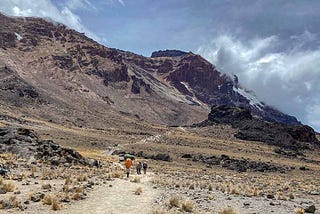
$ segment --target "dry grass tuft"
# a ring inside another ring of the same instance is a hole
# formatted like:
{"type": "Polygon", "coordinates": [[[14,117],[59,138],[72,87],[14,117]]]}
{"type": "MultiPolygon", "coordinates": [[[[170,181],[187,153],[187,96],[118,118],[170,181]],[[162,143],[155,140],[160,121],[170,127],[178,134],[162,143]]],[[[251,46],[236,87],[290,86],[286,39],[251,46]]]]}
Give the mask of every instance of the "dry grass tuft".
{"type": "Polygon", "coordinates": [[[53,196],[51,195],[45,195],[42,201],[44,205],[52,205],[53,200],[53,196]]]}
{"type": "Polygon", "coordinates": [[[46,184],[42,184],[41,188],[47,190],[47,189],[51,189],[51,184],[47,183],[46,184]]]}
{"type": "Polygon", "coordinates": [[[292,200],[296,197],[295,196],[292,192],[289,194],[289,199],[292,200]]]}
{"type": "Polygon", "coordinates": [[[191,185],[190,183],[189,189],[193,189],[191,190],[195,189],[195,186],[193,182],[191,185]]]}
{"type": "Polygon", "coordinates": [[[214,196],[213,195],[209,195],[207,196],[209,200],[213,200],[214,198],[214,196]]]}
{"type": "Polygon", "coordinates": [[[123,176],[123,172],[121,171],[115,171],[111,173],[111,177],[116,178],[121,178],[123,176]]]}
{"type": "Polygon", "coordinates": [[[30,201],[31,199],[34,194],[34,192],[30,192],[28,195],[30,201]]]}
{"type": "Polygon", "coordinates": [[[218,212],[218,214],[237,214],[240,213],[236,211],[232,208],[224,208],[224,209],[218,212]]]}
{"type": "Polygon", "coordinates": [[[20,202],[17,200],[16,196],[11,196],[9,199],[9,204],[10,202],[11,206],[16,208],[20,206],[20,202]]]}
{"type": "Polygon", "coordinates": [[[81,186],[79,186],[75,188],[74,192],[77,193],[84,193],[84,188],[81,186]]]}
{"type": "Polygon", "coordinates": [[[169,203],[171,207],[180,207],[180,200],[179,196],[175,195],[173,196],[169,199],[169,203]]]}
{"type": "Polygon", "coordinates": [[[305,212],[306,211],[302,208],[300,207],[296,209],[296,214],[304,214],[305,212]]]}
{"type": "Polygon", "coordinates": [[[77,177],[77,181],[80,182],[88,181],[88,177],[87,174],[82,174],[84,175],[81,175],[77,177]]]}
{"type": "Polygon", "coordinates": [[[141,178],[139,176],[135,176],[133,180],[132,181],[132,182],[137,183],[141,183],[141,178]]]}
{"type": "Polygon", "coordinates": [[[152,214],[167,214],[168,212],[163,208],[158,208],[154,210],[153,209],[152,214]]]}
{"type": "Polygon", "coordinates": [[[2,184],[2,189],[6,191],[7,192],[15,192],[13,191],[17,188],[16,187],[12,182],[7,182],[2,184]]]}
{"type": "Polygon", "coordinates": [[[142,189],[143,188],[139,187],[135,190],[134,194],[137,195],[141,195],[142,191],[142,189]]]}
{"type": "Polygon", "coordinates": [[[71,197],[72,200],[80,200],[81,198],[81,194],[79,193],[74,193],[71,197]]]}
{"type": "Polygon", "coordinates": [[[52,200],[52,210],[57,211],[57,210],[61,210],[61,206],[59,200],[55,198],[52,200]]]}
{"type": "Polygon", "coordinates": [[[187,212],[192,212],[195,206],[194,202],[190,200],[186,199],[188,200],[185,200],[182,204],[182,210],[186,211],[187,212]]]}
{"type": "Polygon", "coordinates": [[[65,181],[65,185],[69,185],[73,183],[72,182],[71,176],[67,176],[67,177],[65,181]]]}

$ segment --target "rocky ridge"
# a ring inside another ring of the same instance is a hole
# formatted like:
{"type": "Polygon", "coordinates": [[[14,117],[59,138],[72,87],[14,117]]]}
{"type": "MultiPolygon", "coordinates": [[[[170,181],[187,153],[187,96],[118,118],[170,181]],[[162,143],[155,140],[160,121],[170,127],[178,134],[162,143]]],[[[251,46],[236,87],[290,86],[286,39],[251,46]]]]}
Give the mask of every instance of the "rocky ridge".
{"type": "Polygon", "coordinates": [[[239,130],[235,135],[238,139],[253,141],[258,141],[288,149],[299,151],[305,149],[309,149],[315,146],[319,146],[320,143],[316,137],[316,133],[311,127],[304,125],[287,125],[275,122],[271,122],[265,121],[260,118],[253,116],[248,109],[229,106],[223,105],[218,106],[213,106],[208,116],[208,119],[198,124],[193,125],[197,127],[205,126],[209,126],[212,124],[226,124],[238,129],[239,130]]]}
{"type": "Polygon", "coordinates": [[[77,164],[88,165],[89,163],[87,159],[83,157],[77,152],[71,149],[64,148],[50,140],[40,140],[36,132],[32,130],[23,128],[15,127],[0,127],[0,153],[11,153],[15,155],[20,158],[24,158],[29,159],[33,157],[36,160],[41,160],[49,163],[53,165],[66,164],[68,165],[73,164],[77,164]]]}

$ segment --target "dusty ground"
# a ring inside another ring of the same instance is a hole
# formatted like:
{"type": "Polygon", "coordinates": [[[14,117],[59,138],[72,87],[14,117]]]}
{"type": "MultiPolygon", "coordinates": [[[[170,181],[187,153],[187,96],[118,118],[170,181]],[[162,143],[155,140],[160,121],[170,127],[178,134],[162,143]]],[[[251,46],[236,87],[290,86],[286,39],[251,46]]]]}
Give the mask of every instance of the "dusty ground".
{"type": "Polygon", "coordinates": [[[126,179],[117,179],[110,183],[111,187],[106,185],[97,189],[93,191],[89,194],[89,198],[80,204],[73,204],[64,211],[71,214],[76,213],[83,213],[83,210],[86,210],[86,213],[114,213],[112,214],[121,213],[136,213],[147,214],[152,212],[152,205],[160,193],[160,191],[152,188],[150,181],[152,174],[151,174],[141,176],[141,181],[138,183],[130,182],[134,178],[126,179]],[[142,190],[142,194],[136,196],[135,192],[139,186],[142,190]]]}
{"type": "MultiPolygon", "coordinates": [[[[0,212],[5,213],[122,213],[130,211],[134,213],[183,213],[184,204],[187,199],[193,213],[216,213],[229,206],[240,213],[295,213],[299,207],[305,208],[312,205],[320,209],[320,183],[319,148],[305,152],[305,157],[290,158],[274,153],[275,147],[268,146],[261,143],[237,140],[233,136],[234,130],[226,126],[219,126],[200,129],[182,128],[175,128],[156,126],[142,128],[124,127],[120,130],[114,128],[98,130],[66,126],[39,120],[24,118],[27,122],[22,125],[36,130],[42,139],[52,139],[58,143],[75,149],[85,156],[98,159],[105,163],[104,167],[98,170],[84,167],[61,168],[53,169],[40,163],[31,164],[26,160],[14,160],[18,163],[12,173],[21,179],[12,177],[4,182],[13,182],[16,188],[13,192],[0,195],[0,200],[9,200],[12,195],[22,208],[14,208],[0,212]],[[264,163],[270,163],[280,166],[295,167],[292,171],[284,173],[276,172],[249,172],[240,173],[217,166],[209,167],[205,164],[180,157],[184,154],[220,155],[224,154],[237,159],[245,158],[264,163]],[[165,153],[172,157],[172,162],[157,161],[148,159],[150,170],[156,174],[141,178],[141,183],[134,183],[122,178],[125,172],[118,164],[118,157],[110,155],[111,151],[118,149],[137,152],[142,151],[147,154],[165,153]],[[42,192],[46,195],[52,195],[58,199],[62,209],[52,212],[52,205],[43,205],[43,200],[36,202],[30,201],[30,194],[42,192]],[[80,199],[72,199],[76,187],[82,187],[80,199]],[[178,199],[178,207],[170,206],[170,199],[176,195],[178,199]],[[69,190],[64,189],[67,177],[71,177],[72,183],[68,185],[69,190]],[[134,192],[138,186],[142,187],[142,195],[135,195],[134,192]],[[52,177],[48,179],[40,179],[49,172],[53,172],[52,177]],[[43,189],[41,185],[51,183],[51,189],[43,189]],[[34,166],[37,171],[31,176],[34,166]],[[85,174],[87,179],[80,179],[85,174]],[[305,171],[298,168],[307,167],[305,171]],[[19,190],[20,194],[13,194],[19,190]],[[29,200],[29,204],[24,203],[29,200]]],[[[2,125],[7,125],[8,121],[1,121],[2,125]]]]}

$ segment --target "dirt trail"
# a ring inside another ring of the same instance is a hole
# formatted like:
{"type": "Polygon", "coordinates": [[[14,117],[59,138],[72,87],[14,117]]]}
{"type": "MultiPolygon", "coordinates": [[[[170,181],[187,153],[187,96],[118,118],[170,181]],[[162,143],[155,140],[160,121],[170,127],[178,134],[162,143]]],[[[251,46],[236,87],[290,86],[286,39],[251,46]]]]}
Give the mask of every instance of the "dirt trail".
{"type": "MultiPolygon", "coordinates": [[[[159,194],[158,190],[152,188],[150,180],[154,175],[149,173],[149,174],[141,176],[141,183],[135,183],[129,181],[131,180],[123,179],[117,179],[111,182],[106,185],[100,187],[96,187],[96,189],[89,193],[88,198],[83,201],[79,203],[74,204],[67,208],[64,212],[70,214],[86,213],[87,214],[114,214],[133,213],[146,214],[152,212],[152,204],[156,198],[159,194]],[[142,187],[142,191],[141,195],[135,195],[134,192],[138,187],[142,187]],[[110,183],[113,187],[108,187],[110,183]]],[[[133,179],[135,175],[133,175],[130,179],[133,179]]]]}

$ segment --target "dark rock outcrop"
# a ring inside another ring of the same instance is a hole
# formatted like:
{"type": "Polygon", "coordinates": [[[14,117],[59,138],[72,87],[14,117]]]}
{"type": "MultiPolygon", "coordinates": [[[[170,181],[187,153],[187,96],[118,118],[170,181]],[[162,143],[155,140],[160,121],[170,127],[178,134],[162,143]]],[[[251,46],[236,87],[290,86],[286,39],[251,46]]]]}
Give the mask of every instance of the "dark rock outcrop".
{"type": "Polygon", "coordinates": [[[20,106],[28,104],[32,104],[39,103],[39,104],[48,102],[43,98],[45,97],[40,95],[39,91],[34,87],[21,78],[16,72],[5,66],[4,67],[0,67],[0,102],[5,101],[15,106],[20,106]]]}
{"type": "Polygon", "coordinates": [[[151,87],[143,81],[144,80],[136,77],[137,76],[133,76],[131,77],[133,81],[132,85],[131,92],[135,94],[139,94],[141,92],[141,88],[143,88],[146,92],[150,94],[152,91],[151,87]]]}
{"type": "Polygon", "coordinates": [[[13,32],[9,32],[3,31],[1,29],[0,34],[0,47],[3,48],[11,48],[16,46],[16,36],[13,32]]]}
{"type": "Polygon", "coordinates": [[[254,141],[258,141],[266,143],[270,145],[280,146],[281,147],[294,150],[309,149],[310,145],[320,145],[316,137],[315,131],[311,127],[303,125],[299,125],[295,126],[291,125],[285,125],[280,123],[274,122],[269,122],[256,117],[252,116],[250,111],[244,108],[223,105],[221,106],[213,106],[208,116],[208,120],[202,122],[195,126],[205,126],[213,124],[227,124],[240,130],[234,136],[240,139],[254,141]]]}
{"type": "Polygon", "coordinates": [[[220,157],[214,156],[193,155],[195,156],[192,156],[192,161],[205,163],[208,167],[219,166],[220,166],[227,169],[234,170],[238,172],[256,171],[257,172],[278,172],[285,173],[293,169],[290,168],[292,167],[281,166],[277,166],[269,163],[259,162],[247,159],[235,159],[230,157],[226,155],[221,155],[220,157]]]}
{"type": "Polygon", "coordinates": [[[124,151],[120,150],[117,150],[112,153],[113,155],[117,155],[130,154],[137,156],[137,157],[141,157],[147,159],[159,160],[163,161],[170,162],[172,161],[172,157],[168,154],[161,153],[155,154],[147,154],[142,151],[136,152],[133,151],[129,152],[124,151]]]}
{"type": "Polygon", "coordinates": [[[89,165],[88,160],[83,157],[77,152],[71,149],[64,148],[50,140],[40,140],[36,132],[32,130],[23,128],[13,127],[0,127],[0,152],[2,153],[9,152],[14,154],[19,157],[26,158],[35,157],[33,158],[51,163],[53,165],[65,164],[66,163],[72,164],[76,164],[89,165]]]}
{"type": "Polygon", "coordinates": [[[156,51],[152,53],[151,58],[160,57],[176,57],[181,56],[186,54],[188,53],[183,51],[177,50],[163,50],[165,51],[160,50],[158,51],[156,51]]]}

